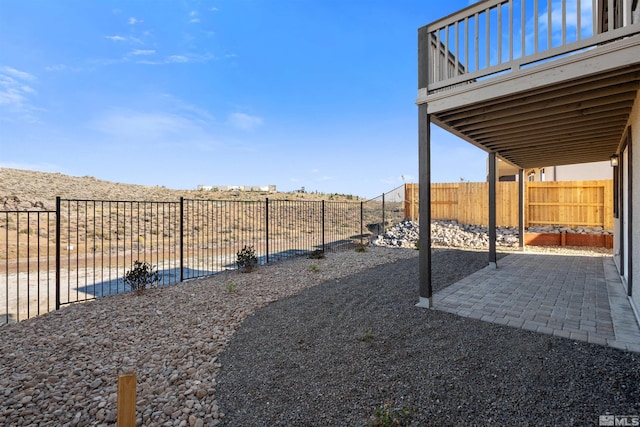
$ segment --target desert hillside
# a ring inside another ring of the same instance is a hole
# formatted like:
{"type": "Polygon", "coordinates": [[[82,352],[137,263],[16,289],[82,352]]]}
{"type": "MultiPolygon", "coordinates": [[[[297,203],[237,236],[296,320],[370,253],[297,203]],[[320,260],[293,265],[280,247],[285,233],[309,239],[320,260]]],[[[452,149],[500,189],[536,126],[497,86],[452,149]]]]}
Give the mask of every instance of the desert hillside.
{"type": "Polygon", "coordinates": [[[191,190],[177,190],[156,186],[147,186],[106,181],[89,176],[79,177],[70,176],[59,173],[52,173],[6,168],[0,168],[0,210],[22,210],[41,209],[54,210],[56,196],[68,199],[156,201],[175,201],[180,197],[195,199],[236,200],[253,200],[266,198],[275,199],[316,200],[360,200],[350,196],[306,193],[282,193],[223,191],[214,192],[191,190]]]}

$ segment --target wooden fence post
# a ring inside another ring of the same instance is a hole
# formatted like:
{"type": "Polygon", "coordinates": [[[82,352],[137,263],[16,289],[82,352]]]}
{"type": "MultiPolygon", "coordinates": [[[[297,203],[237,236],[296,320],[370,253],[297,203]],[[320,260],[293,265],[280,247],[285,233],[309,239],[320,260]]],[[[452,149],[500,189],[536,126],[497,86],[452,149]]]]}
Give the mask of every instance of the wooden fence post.
{"type": "Polygon", "coordinates": [[[136,374],[123,374],[118,377],[117,427],[135,427],[136,409],[136,374]]]}
{"type": "Polygon", "coordinates": [[[604,187],[603,194],[604,194],[603,198],[604,206],[603,210],[604,222],[603,226],[605,230],[613,230],[614,226],[614,217],[613,210],[614,212],[613,203],[614,199],[613,194],[613,180],[601,181],[604,187]]]}

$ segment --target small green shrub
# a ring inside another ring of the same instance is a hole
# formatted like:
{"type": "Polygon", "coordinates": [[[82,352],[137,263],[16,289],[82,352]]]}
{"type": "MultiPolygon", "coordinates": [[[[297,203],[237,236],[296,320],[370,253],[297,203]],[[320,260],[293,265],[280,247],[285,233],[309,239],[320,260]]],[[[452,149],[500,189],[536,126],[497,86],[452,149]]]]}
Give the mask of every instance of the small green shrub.
{"type": "Polygon", "coordinates": [[[374,337],[373,333],[371,331],[367,331],[360,339],[361,341],[369,343],[373,341],[374,337]]]}
{"type": "Polygon", "coordinates": [[[233,282],[229,282],[229,284],[228,284],[226,289],[228,293],[234,292],[233,291],[235,287],[234,283],[233,282]]]}
{"type": "Polygon", "coordinates": [[[373,427],[382,427],[405,426],[410,425],[413,414],[411,409],[394,407],[388,403],[374,409],[373,416],[373,420],[369,425],[373,427]]]}
{"type": "Polygon", "coordinates": [[[152,285],[160,280],[159,274],[155,267],[149,263],[136,260],[132,269],[126,272],[124,279],[124,283],[129,286],[131,290],[139,293],[145,290],[148,285],[152,285]]]}
{"type": "Polygon", "coordinates": [[[367,248],[363,245],[360,245],[355,248],[355,252],[362,253],[367,252],[367,248]]]}
{"type": "Polygon", "coordinates": [[[324,251],[320,249],[316,249],[309,254],[308,258],[311,259],[321,259],[325,258],[325,256],[324,251]]]}
{"type": "Polygon", "coordinates": [[[309,268],[310,271],[314,272],[318,272],[319,270],[319,268],[317,264],[312,264],[309,268]]]}
{"type": "Polygon", "coordinates": [[[256,254],[253,246],[249,246],[245,245],[242,250],[238,251],[236,255],[236,263],[239,270],[245,272],[250,272],[256,267],[258,262],[256,254]]]}

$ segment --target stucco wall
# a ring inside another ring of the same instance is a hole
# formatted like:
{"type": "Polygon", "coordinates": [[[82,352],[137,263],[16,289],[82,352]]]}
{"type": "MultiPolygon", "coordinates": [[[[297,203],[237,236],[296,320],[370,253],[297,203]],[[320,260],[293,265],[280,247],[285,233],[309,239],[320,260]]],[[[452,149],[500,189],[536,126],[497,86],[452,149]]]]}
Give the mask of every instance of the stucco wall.
{"type": "MultiPolygon", "coordinates": [[[[633,282],[632,297],[635,303],[636,308],[640,308],[640,197],[634,197],[632,201],[633,210],[632,215],[632,246],[632,278],[633,282]]],[[[632,172],[633,176],[632,181],[634,196],[640,194],[640,91],[638,91],[629,122],[632,133],[632,172]]]]}
{"type": "MultiPolygon", "coordinates": [[[[564,165],[556,167],[556,181],[590,180],[604,180],[613,179],[613,169],[611,166],[609,161],[605,161],[601,162],[597,162],[573,165],[564,165]]],[[[553,179],[548,175],[552,174],[551,167],[546,174],[547,181],[553,179]]]]}
{"type": "MultiPolygon", "coordinates": [[[[534,172],[535,181],[541,181],[541,170],[544,170],[544,181],[568,181],[591,180],[606,180],[613,179],[613,169],[610,164],[609,160],[605,161],[571,165],[549,166],[542,168],[529,169],[525,170],[525,181],[529,173],[534,172]]],[[[510,165],[503,161],[498,160],[498,177],[518,175],[518,168],[510,165]]]]}
{"type": "Polygon", "coordinates": [[[613,255],[614,261],[619,271],[620,267],[622,261],[620,257],[620,232],[619,234],[620,226],[620,218],[614,218],[614,236],[613,255]]]}

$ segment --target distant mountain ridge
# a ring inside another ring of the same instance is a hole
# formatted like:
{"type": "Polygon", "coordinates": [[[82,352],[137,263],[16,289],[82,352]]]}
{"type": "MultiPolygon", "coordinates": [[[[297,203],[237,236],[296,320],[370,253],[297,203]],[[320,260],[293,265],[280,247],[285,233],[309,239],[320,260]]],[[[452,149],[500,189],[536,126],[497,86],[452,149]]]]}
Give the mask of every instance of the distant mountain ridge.
{"type": "Polygon", "coordinates": [[[272,199],[320,200],[329,199],[341,201],[361,199],[349,196],[306,193],[283,193],[224,191],[175,190],[159,186],[150,186],[120,183],[102,180],[89,176],[78,177],[55,173],[6,168],[0,168],[0,210],[54,210],[56,196],[68,199],[158,201],[175,201],[182,197],[196,199],[235,200],[259,200],[268,197],[272,199]]]}

